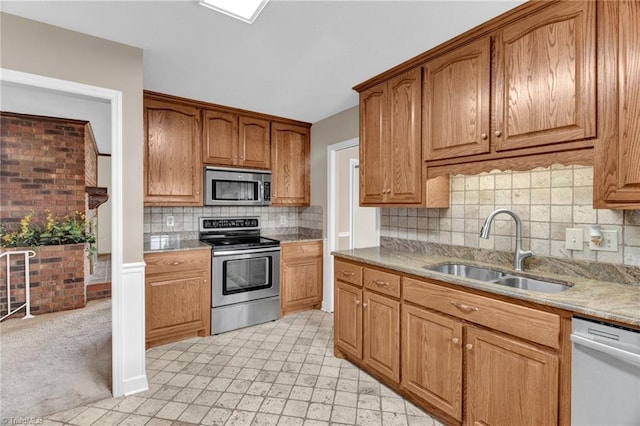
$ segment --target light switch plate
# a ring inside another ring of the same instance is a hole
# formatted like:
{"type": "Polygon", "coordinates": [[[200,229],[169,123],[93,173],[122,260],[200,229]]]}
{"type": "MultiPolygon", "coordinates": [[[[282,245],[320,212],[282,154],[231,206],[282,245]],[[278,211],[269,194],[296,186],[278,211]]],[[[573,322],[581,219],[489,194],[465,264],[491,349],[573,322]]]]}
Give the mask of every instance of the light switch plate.
{"type": "Polygon", "coordinates": [[[618,252],[618,234],[617,230],[601,230],[602,239],[599,246],[589,240],[589,246],[591,250],[598,251],[603,251],[618,252]]]}
{"type": "Polygon", "coordinates": [[[582,228],[567,228],[566,231],[565,248],[571,250],[584,250],[584,236],[583,238],[584,233],[582,228]]]}

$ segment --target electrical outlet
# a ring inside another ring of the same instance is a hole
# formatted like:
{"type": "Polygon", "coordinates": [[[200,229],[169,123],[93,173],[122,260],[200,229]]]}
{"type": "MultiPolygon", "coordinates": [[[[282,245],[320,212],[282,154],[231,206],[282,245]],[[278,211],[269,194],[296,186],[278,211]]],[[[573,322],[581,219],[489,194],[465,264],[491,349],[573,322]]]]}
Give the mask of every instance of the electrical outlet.
{"type": "Polygon", "coordinates": [[[565,247],[569,250],[584,250],[584,234],[582,228],[567,228],[566,231],[565,247]]]}
{"type": "Polygon", "coordinates": [[[617,230],[601,230],[602,239],[599,245],[589,240],[589,245],[591,250],[598,251],[603,251],[618,252],[618,235],[617,230]]]}
{"type": "Polygon", "coordinates": [[[166,219],[166,226],[169,227],[173,227],[175,223],[174,218],[174,216],[167,216],[166,219]]]}
{"type": "Polygon", "coordinates": [[[279,218],[279,223],[282,227],[283,226],[287,224],[287,220],[285,215],[281,214],[279,218]]]}

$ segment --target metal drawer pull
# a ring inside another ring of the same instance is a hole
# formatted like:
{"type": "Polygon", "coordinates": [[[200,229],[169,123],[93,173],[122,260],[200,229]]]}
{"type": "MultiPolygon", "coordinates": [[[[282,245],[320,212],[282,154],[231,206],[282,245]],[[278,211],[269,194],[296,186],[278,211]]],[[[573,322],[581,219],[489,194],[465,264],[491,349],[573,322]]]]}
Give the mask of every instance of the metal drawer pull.
{"type": "Polygon", "coordinates": [[[341,273],[346,276],[354,276],[355,274],[354,272],[348,271],[342,271],[341,273]]]}
{"type": "Polygon", "coordinates": [[[459,309],[467,312],[479,311],[479,309],[477,307],[471,306],[456,302],[452,301],[450,303],[459,309]]]}
{"type": "Polygon", "coordinates": [[[389,282],[384,281],[380,280],[374,280],[373,283],[377,285],[382,287],[386,287],[390,285],[389,282]]]}
{"type": "Polygon", "coordinates": [[[182,264],[184,262],[176,261],[174,262],[166,262],[165,261],[166,265],[170,265],[175,266],[182,264]]]}

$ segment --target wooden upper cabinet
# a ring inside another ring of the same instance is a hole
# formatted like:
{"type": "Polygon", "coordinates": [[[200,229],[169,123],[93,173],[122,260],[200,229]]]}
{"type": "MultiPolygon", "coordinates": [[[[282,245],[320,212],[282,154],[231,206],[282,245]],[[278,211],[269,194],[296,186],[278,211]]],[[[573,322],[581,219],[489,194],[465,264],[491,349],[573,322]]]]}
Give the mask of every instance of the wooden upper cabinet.
{"type": "Polygon", "coordinates": [[[421,69],[416,68],[362,92],[360,98],[360,201],[362,205],[381,204],[420,204],[422,200],[422,146],[420,130],[421,122],[421,69]]]}
{"type": "Polygon", "coordinates": [[[496,37],[495,116],[495,127],[492,135],[496,151],[515,149],[554,144],[596,137],[596,40],[595,1],[567,1],[553,4],[504,28],[496,37]]]}
{"type": "Polygon", "coordinates": [[[386,123],[387,101],[387,86],[385,82],[360,93],[359,111],[360,115],[360,137],[359,150],[360,188],[359,192],[360,204],[380,204],[384,202],[386,192],[384,170],[384,162],[387,161],[386,146],[388,128],[386,123]]]}
{"type": "Polygon", "coordinates": [[[599,64],[598,84],[600,95],[605,101],[600,103],[599,115],[603,118],[600,141],[596,146],[594,172],[594,208],[640,208],[640,127],[640,50],[640,3],[634,1],[598,2],[599,24],[599,64]]]}
{"type": "Polygon", "coordinates": [[[196,108],[182,105],[169,101],[145,98],[144,105],[144,125],[145,133],[144,156],[144,205],[184,205],[201,206],[203,202],[201,194],[202,188],[202,172],[200,126],[200,111],[196,108]]]}
{"type": "Polygon", "coordinates": [[[237,114],[222,111],[210,110],[203,110],[203,162],[209,164],[232,166],[238,164],[238,118],[237,114]]]}
{"type": "Polygon", "coordinates": [[[489,152],[490,113],[489,106],[490,92],[491,48],[490,37],[484,37],[427,62],[423,67],[424,76],[422,140],[425,160],[437,160],[489,152]]]}
{"type": "Polygon", "coordinates": [[[239,152],[239,164],[248,168],[265,169],[270,169],[270,121],[251,117],[239,116],[239,142],[238,146],[239,152]]]}
{"type": "Polygon", "coordinates": [[[422,152],[421,129],[421,111],[422,75],[419,67],[391,79],[388,83],[389,111],[389,132],[387,172],[387,201],[393,203],[420,203],[422,199],[422,152]]]}
{"type": "Polygon", "coordinates": [[[272,177],[272,205],[291,206],[308,206],[310,202],[310,134],[309,127],[299,126],[276,122],[272,122],[271,129],[271,155],[272,177]]]}
{"type": "Polygon", "coordinates": [[[270,169],[270,121],[262,119],[239,115],[232,112],[217,110],[203,110],[203,162],[207,164],[224,166],[243,167],[259,169],[270,169]]]}
{"type": "Polygon", "coordinates": [[[467,326],[466,351],[466,396],[467,400],[466,425],[558,425],[558,355],[547,352],[532,345],[473,326],[467,326]]]}

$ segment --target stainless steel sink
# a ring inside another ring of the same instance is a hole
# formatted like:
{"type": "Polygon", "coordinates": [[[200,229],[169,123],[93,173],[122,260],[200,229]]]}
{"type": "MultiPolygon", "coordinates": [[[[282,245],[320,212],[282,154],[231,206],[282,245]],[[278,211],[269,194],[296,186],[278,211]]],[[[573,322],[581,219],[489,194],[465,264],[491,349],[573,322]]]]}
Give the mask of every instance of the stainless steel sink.
{"type": "Polygon", "coordinates": [[[568,285],[552,282],[544,281],[525,277],[505,275],[507,276],[491,281],[497,284],[516,288],[545,293],[558,293],[566,290],[570,288],[568,285]]]}
{"type": "Polygon", "coordinates": [[[545,293],[556,293],[564,291],[571,287],[568,285],[508,274],[500,271],[465,264],[449,263],[432,266],[424,266],[427,269],[460,277],[468,278],[509,287],[545,293]]]}
{"type": "Polygon", "coordinates": [[[463,264],[448,263],[426,268],[451,275],[473,279],[481,281],[491,281],[505,276],[506,274],[502,272],[490,269],[479,267],[463,264]]]}

